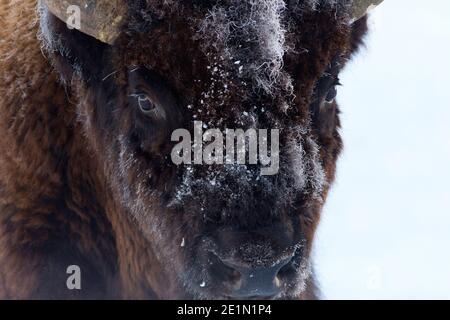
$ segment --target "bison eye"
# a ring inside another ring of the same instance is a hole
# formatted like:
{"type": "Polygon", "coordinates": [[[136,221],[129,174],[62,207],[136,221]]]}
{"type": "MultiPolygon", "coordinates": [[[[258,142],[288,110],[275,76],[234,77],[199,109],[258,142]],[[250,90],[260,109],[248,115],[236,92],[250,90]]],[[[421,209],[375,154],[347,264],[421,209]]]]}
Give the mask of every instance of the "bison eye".
{"type": "Polygon", "coordinates": [[[330,88],[325,98],[325,102],[330,104],[334,102],[337,96],[337,89],[335,84],[332,88],[330,88]]]}
{"type": "Polygon", "coordinates": [[[334,78],[329,78],[329,80],[325,81],[325,89],[322,91],[324,92],[323,97],[323,102],[328,104],[332,104],[336,99],[337,95],[337,87],[341,85],[340,81],[338,77],[334,78]]]}
{"type": "Polygon", "coordinates": [[[330,74],[325,74],[319,81],[315,89],[311,110],[312,118],[315,124],[315,126],[320,135],[324,137],[332,137],[336,126],[336,106],[334,103],[337,96],[337,88],[340,84],[338,77],[330,74]]]}
{"type": "Polygon", "coordinates": [[[141,112],[145,114],[149,114],[153,112],[156,108],[155,104],[154,104],[149,96],[145,94],[139,93],[140,94],[135,94],[133,95],[137,101],[137,103],[141,112]]]}

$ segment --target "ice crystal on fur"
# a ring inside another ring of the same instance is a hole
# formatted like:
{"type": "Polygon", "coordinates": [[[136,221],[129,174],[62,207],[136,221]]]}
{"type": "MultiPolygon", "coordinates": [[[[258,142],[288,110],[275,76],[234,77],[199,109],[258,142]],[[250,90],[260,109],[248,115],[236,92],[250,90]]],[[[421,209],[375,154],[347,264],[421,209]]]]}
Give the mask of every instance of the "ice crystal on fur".
{"type": "Polygon", "coordinates": [[[283,15],[287,4],[282,0],[245,1],[237,0],[230,0],[224,5],[216,5],[206,16],[199,31],[200,37],[206,40],[205,51],[213,49],[225,58],[229,65],[233,66],[238,77],[252,79],[255,88],[261,89],[267,93],[272,93],[273,89],[280,86],[287,88],[291,86],[291,78],[282,72],[283,58],[289,48],[286,44],[285,39],[286,27],[283,22],[283,15]]]}

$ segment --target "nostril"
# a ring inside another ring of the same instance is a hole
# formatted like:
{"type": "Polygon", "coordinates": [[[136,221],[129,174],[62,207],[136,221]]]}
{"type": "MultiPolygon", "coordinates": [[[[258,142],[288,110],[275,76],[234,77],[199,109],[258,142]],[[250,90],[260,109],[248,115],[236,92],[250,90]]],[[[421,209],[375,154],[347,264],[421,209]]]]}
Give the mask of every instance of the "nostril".
{"type": "Polygon", "coordinates": [[[291,262],[293,261],[293,257],[289,257],[291,258],[284,260],[281,264],[280,262],[279,268],[277,273],[277,277],[282,277],[282,278],[294,271],[293,267],[291,262]]]}
{"type": "Polygon", "coordinates": [[[275,296],[283,289],[283,280],[280,274],[281,270],[289,265],[292,259],[292,257],[287,258],[269,266],[251,266],[240,260],[225,259],[221,259],[216,256],[221,265],[220,269],[227,274],[226,278],[222,277],[226,286],[231,292],[231,296],[236,298],[257,297],[268,297],[275,296]]]}
{"type": "Polygon", "coordinates": [[[278,276],[283,279],[285,279],[293,276],[297,273],[299,266],[299,261],[300,261],[303,254],[301,247],[299,247],[293,251],[292,255],[280,269],[278,273],[278,276]]]}
{"type": "Polygon", "coordinates": [[[239,286],[242,276],[238,270],[232,266],[227,264],[215,253],[211,252],[210,257],[210,269],[211,273],[214,277],[225,285],[233,289],[237,286],[239,286]]]}
{"type": "Polygon", "coordinates": [[[277,277],[281,278],[285,278],[290,276],[291,275],[295,273],[295,269],[291,263],[288,263],[279,270],[277,277]]]}
{"type": "Polygon", "coordinates": [[[294,256],[291,256],[285,259],[282,259],[277,265],[276,263],[276,268],[277,266],[278,270],[280,270],[285,267],[288,266],[291,261],[292,261],[293,257],[294,256]]]}

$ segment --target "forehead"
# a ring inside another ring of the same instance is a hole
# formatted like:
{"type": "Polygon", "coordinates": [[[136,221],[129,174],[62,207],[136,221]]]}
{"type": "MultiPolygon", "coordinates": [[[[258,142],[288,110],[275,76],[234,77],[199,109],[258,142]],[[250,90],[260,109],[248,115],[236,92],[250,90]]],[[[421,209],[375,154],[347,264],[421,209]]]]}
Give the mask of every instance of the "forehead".
{"type": "Polygon", "coordinates": [[[253,91],[262,95],[274,97],[288,94],[302,83],[304,91],[310,90],[308,82],[313,81],[326,66],[332,56],[346,50],[344,38],[347,31],[348,8],[346,0],[294,0],[290,1],[274,0],[166,1],[133,2],[129,4],[130,19],[127,25],[127,37],[122,55],[126,58],[124,63],[131,65],[145,65],[160,74],[192,101],[199,98],[200,93],[208,95],[211,89],[216,93],[227,89],[244,97],[249,97],[253,91]],[[212,85],[214,81],[219,82],[222,88],[212,85]]]}

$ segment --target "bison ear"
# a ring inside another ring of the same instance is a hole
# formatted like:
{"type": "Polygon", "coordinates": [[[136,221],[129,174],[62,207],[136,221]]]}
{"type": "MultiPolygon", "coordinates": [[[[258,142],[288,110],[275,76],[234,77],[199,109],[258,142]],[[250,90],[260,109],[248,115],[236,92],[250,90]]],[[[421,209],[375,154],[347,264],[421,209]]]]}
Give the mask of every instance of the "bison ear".
{"type": "Polygon", "coordinates": [[[384,1],[382,0],[354,0],[353,2],[351,16],[351,21],[352,23],[360,19],[365,16],[368,12],[376,7],[384,1]]]}
{"type": "Polygon", "coordinates": [[[101,77],[103,65],[104,65],[103,57],[109,46],[83,33],[73,30],[68,29],[65,23],[48,11],[43,11],[40,16],[40,25],[41,29],[40,36],[44,49],[51,59],[53,65],[60,73],[62,82],[70,83],[74,73],[82,77],[85,81],[96,80],[101,77]]]}
{"type": "Polygon", "coordinates": [[[81,20],[71,26],[81,32],[97,39],[104,43],[113,44],[120,34],[121,27],[126,15],[126,7],[123,0],[42,0],[50,12],[61,20],[66,23],[72,23],[73,19],[77,19],[81,20]]]}

